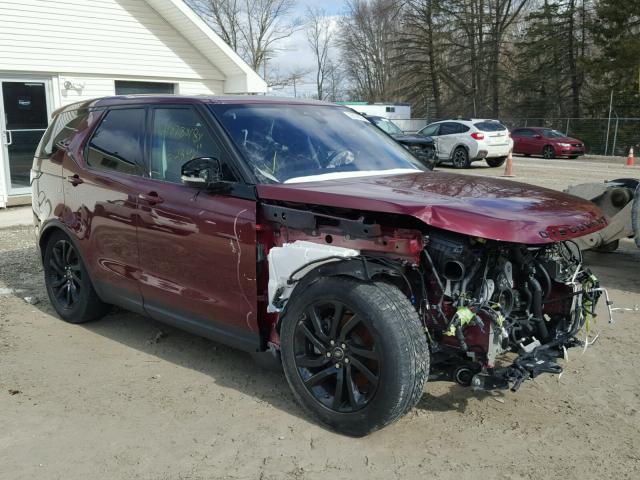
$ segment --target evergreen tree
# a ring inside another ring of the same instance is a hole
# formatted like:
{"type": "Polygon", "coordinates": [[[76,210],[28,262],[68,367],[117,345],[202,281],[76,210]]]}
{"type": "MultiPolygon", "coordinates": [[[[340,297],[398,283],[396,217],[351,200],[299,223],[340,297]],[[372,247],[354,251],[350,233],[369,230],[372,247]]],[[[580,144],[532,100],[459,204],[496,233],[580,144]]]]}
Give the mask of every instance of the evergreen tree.
{"type": "Polygon", "coordinates": [[[596,6],[596,18],[590,25],[596,54],[589,63],[589,69],[592,93],[590,104],[591,113],[595,115],[607,115],[611,92],[613,92],[615,114],[621,117],[636,117],[640,115],[640,1],[618,0],[599,0],[596,6]]]}

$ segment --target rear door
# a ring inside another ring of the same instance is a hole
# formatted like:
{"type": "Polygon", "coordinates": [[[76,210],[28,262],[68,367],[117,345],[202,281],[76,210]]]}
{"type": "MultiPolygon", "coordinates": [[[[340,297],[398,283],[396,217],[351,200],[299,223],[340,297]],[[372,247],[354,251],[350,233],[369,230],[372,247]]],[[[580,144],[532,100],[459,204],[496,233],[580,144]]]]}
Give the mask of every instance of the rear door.
{"type": "Polygon", "coordinates": [[[142,312],[142,298],[138,282],[140,274],[136,226],[137,216],[138,183],[144,175],[143,160],[144,134],[146,122],[146,110],[142,108],[127,108],[87,112],[86,120],[77,124],[78,133],[68,145],[58,144],[58,148],[66,149],[62,164],[65,207],[61,217],[69,232],[75,235],[96,290],[104,301],[122,306],[133,311],[142,312]],[[89,130],[99,123],[86,142],[89,130]]]}
{"type": "Polygon", "coordinates": [[[440,154],[439,155],[440,158],[449,159],[451,156],[454,148],[461,143],[468,143],[462,140],[462,136],[463,130],[467,131],[469,128],[457,122],[444,122],[440,124],[439,137],[439,143],[438,145],[440,154]]]}
{"type": "Polygon", "coordinates": [[[519,129],[518,142],[519,147],[517,151],[520,153],[528,154],[532,154],[539,153],[540,148],[537,147],[538,140],[535,137],[536,133],[534,130],[525,128],[525,129],[519,129]]]}
{"type": "Polygon", "coordinates": [[[525,153],[523,149],[523,134],[522,136],[523,129],[514,129],[511,134],[514,144],[513,149],[514,153],[525,153]]]}
{"type": "Polygon", "coordinates": [[[256,200],[253,188],[248,188],[240,183],[231,158],[224,146],[221,137],[208,121],[205,113],[190,105],[152,107],[150,111],[147,145],[147,174],[140,182],[138,239],[142,272],[140,282],[146,312],[157,319],[246,350],[255,350],[258,346],[256,266],[256,200]],[[230,188],[225,192],[211,193],[183,185],[180,180],[181,168],[185,162],[197,157],[212,157],[220,159],[230,188]]]}

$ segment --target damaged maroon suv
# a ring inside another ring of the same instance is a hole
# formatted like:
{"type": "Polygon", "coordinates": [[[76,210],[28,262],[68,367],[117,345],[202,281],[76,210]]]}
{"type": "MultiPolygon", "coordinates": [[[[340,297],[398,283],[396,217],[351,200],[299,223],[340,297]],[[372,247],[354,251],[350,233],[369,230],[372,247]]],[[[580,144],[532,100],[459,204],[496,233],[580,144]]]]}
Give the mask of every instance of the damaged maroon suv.
{"type": "Polygon", "coordinates": [[[597,279],[582,265],[580,253],[571,239],[603,228],[608,223],[594,204],[565,194],[509,181],[427,171],[414,156],[365,119],[344,107],[318,102],[256,97],[129,96],[108,98],[74,104],[57,111],[37,151],[32,171],[33,207],[49,299],[61,318],[74,324],[97,319],[115,305],[256,354],[279,360],[297,400],[321,422],[343,433],[360,436],[397,420],[419,402],[427,379],[444,378],[478,389],[518,388],[523,381],[545,372],[560,373],[559,358],[565,348],[579,344],[576,334],[592,315],[601,292],[597,279]]]}

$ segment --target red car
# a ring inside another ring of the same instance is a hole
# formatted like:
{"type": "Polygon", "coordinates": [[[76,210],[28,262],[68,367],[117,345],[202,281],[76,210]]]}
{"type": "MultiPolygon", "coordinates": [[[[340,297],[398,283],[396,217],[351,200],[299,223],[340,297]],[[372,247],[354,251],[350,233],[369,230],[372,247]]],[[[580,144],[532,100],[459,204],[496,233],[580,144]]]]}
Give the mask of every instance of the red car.
{"type": "Polygon", "coordinates": [[[87,101],[58,109],[36,152],[32,169],[33,209],[48,295],[57,313],[68,322],[79,323],[100,318],[116,305],[281,363],[290,386],[299,402],[324,424],[349,435],[363,435],[398,419],[418,402],[430,373],[481,389],[518,388],[523,381],[544,372],[559,373],[563,348],[579,344],[576,334],[595,307],[601,290],[570,240],[605,227],[607,220],[593,203],[555,191],[502,180],[428,171],[413,155],[357,113],[345,107],[319,102],[259,97],[126,96],[87,101]],[[498,361],[506,352],[516,352],[510,363],[498,366],[498,361]]]}
{"type": "Polygon", "coordinates": [[[526,156],[535,155],[541,155],[547,159],[552,159],[558,157],[568,157],[574,159],[585,154],[585,150],[584,143],[580,140],[569,137],[559,131],[548,128],[536,127],[527,127],[523,128],[516,128],[511,132],[511,136],[514,142],[513,152],[517,154],[522,154],[526,156]]]}

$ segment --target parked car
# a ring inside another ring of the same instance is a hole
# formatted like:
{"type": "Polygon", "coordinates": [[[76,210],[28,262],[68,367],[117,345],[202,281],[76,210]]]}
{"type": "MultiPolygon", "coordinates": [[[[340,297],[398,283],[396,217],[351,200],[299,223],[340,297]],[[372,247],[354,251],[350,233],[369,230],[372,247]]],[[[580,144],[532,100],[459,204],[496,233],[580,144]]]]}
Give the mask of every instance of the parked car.
{"type": "Polygon", "coordinates": [[[435,140],[436,154],[439,162],[451,163],[455,168],[468,168],[473,161],[485,160],[490,167],[498,167],[503,165],[513,146],[508,129],[496,120],[477,119],[457,120],[440,121],[430,124],[417,132],[422,135],[431,137],[435,140]]]}
{"type": "Polygon", "coordinates": [[[407,134],[400,129],[393,121],[384,117],[377,116],[365,115],[365,118],[391,136],[399,143],[404,146],[409,150],[430,169],[433,169],[435,161],[435,146],[434,141],[431,137],[415,134],[407,134]]]}
{"type": "Polygon", "coordinates": [[[526,156],[535,155],[541,155],[547,159],[552,159],[558,157],[568,157],[573,159],[577,158],[585,153],[585,148],[584,143],[580,140],[566,136],[564,133],[549,128],[535,127],[525,127],[512,130],[512,136],[514,144],[514,153],[521,154],[526,156]]]}
{"type": "Polygon", "coordinates": [[[418,403],[430,372],[478,389],[518,388],[523,381],[544,372],[559,373],[563,349],[576,344],[575,336],[597,304],[601,289],[569,240],[602,229],[608,222],[595,204],[563,193],[509,181],[428,171],[413,155],[363,118],[345,107],[320,102],[263,97],[185,97],[168,95],[112,97],[73,104],[57,111],[38,148],[31,170],[34,218],[49,299],[60,318],[75,324],[100,318],[113,304],[280,363],[293,393],[304,408],[325,424],[348,435],[364,435],[398,419],[418,403]],[[496,363],[508,351],[511,363],[496,363]]]}

